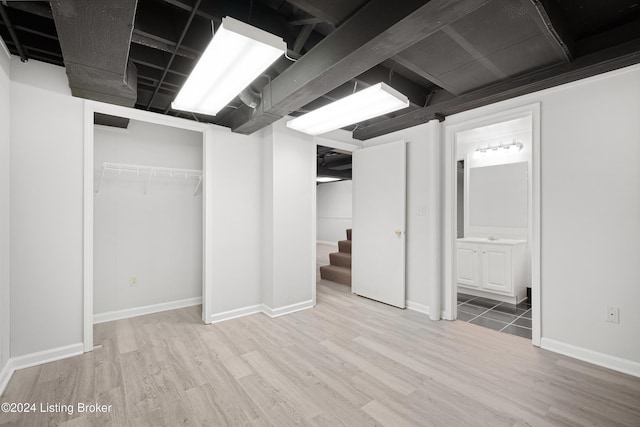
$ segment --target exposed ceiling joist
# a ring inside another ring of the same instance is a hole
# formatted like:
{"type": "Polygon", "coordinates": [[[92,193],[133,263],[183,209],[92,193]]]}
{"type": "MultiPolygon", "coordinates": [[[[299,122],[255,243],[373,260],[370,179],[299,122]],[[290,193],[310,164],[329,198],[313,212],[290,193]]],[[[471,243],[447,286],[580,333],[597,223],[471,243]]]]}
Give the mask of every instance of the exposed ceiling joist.
{"type": "Polygon", "coordinates": [[[354,13],[366,0],[288,0],[288,2],[311,15],[321,19],[321,20],[334,26],[338,26],[354,13]]]}
{"type": "Polygon", "coordinates": [[[293,26],[300,26],[314,24],[319,24],[325,22],[321,19],[316,17],[310,17],[312,18],[308,18],[292,21],[288,23],[293,26]]]}
{"type": "Polygon", "coordinates": [[[177,54],[178,49],[180,48],[185,37],[188,32],[195,17],[202,0],[197,0],[183,29],[170,58],[166,66],[153,94],[147,104],[146,109],[149,110],[163,83],[170,69],[177,54]]]}
{"type": "MultiPolygon", "coordinates": [[[[139,45],[149,47],[166,52],[172,53],[175,49],[176,44],[174,41],[163,39],[141,31],[137,29],[134,29],[132,37],[132,42],[139,45]]],[[[181,46],[176,53],[177,55],[191,59],[196,59],[199,55],[197,50],[181,46]]]]}
{"type": "Polygon", "coordinates": [[[51,8],[49,2],[39,1],[10,1],[5,3],[9,7],[16,9],[42,17],[50,19],[53,19],[51,8]]]}
{"type": "MultiPolygon", "coordinates": [[[[213,21],[216,27],[221,23],[221,17],[230,16],[242,21],[258,27],[266,31],[276,34],[292,45],[294,41],[294,35],[291,31],[291,25],[276,11],[256,1],[242,2],[235,0],[219,0],[204,2],[196,12],[196,16],[208,21],[213,21]]],[[[163,2],[179,8],[190,14],[193,9],[192,2],[188,2],[184,0],[161,0],[163,2]]]]}
{"type": "Polygon", "coordinates": [[[0,15],[4,24],[8,30],[14,45],[18,51],[20,57],[22,62],[26,62],[28,58],[22,45],[19,40],[14,28],[11,22],[3,4],[0,4],[0,15]]]}
{"type": "Polygon", "coordinates": [[[394,61],[423,78],[456,95],[459,95],[458,90],[454,87],[439,79],[435,76],[427,71],[414,64],[413,62],[406,58],[401,53],[393,57],[394,61]]]}
{"type": "MultiPolygon", "coordinates": [[[[134,44],[131,48],[130,55],[130,60],[135,63],[159,70],[164,70],[166,66],[166,54],[157,50],[147,49],[142,48],[134,44]]],[[[174,69],[170,69],[168,74],[173,74],[184,79],[189,75],[190,70],[186,69],[179,70],[176,66],[174,69]]]]}
{"type": "Polygon", "coordinates": [[[635,19],[621,25],[614,27],[577,41],[575,45],[576,56],[581,56],[595,52],[628,40],[632,40],[640,37],[640,19],[635,19]]]}
{"type": "Polygon", "coordinates": [[[303,26],[294,43],[292,51],[296,53],[300,53],[312,32],[316,24],[308,24],[303,26]]]}
{"type": "Polygon", "coordinates": [[[428,122],[435,119],[443,120],[445,116],[542,90],[635,64],[640,63],[640,38],[622,44],[581,57],[570,63],[553,66],[534,73],[512,78],[486,88],[471,92],[462,96],[436,102],[425,108],[408,113],[380,123],[357,129],[353,134],[354,139],[364,140],[428,122]]]}
{"type": "Polygon", "coordinates": [[[390,2],[386,0],[371,0],[342,25],[265,87],[262,91],[263,102],[257,109],[241,108],[230,114],[225,122],[236,132],[250,134],[272,123],[393,56],[415,43],[485,4],[489,0],[446,0],[390,2]]]}
{"type": "MultiPolygon", "coordinates": [[[[161,0],[164,2],[171,5],[181,9],[190,14],[193,10],[193,6],[184,1],[178,0],[161,0]]],[[[197,16],[199,16],[205,19],[212,21],[217,25],[221,23],[221,19],[207,13],[200,9],[196,11],[197,16]]]]}

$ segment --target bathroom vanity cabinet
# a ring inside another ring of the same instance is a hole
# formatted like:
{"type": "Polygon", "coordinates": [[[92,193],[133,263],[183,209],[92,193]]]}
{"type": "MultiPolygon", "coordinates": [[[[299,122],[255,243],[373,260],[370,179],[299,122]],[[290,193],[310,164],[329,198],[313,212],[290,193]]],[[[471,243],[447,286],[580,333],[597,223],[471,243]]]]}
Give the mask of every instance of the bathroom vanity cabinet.
{"type": "Polygon", "coordinates": [[[472,295],[485,297],[514,304],[518,303],[526,298],[526,240],[512,240],[508,239],[490,240],[486,238],[462,238],[457,240],[457,283],[461,292],[472,295]]]}

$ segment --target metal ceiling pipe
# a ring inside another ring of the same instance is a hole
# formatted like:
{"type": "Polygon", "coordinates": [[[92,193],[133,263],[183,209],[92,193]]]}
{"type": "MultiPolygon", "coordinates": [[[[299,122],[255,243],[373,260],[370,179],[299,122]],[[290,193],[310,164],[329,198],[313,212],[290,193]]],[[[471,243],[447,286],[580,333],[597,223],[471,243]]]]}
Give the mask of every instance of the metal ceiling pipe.
{"type": "Polygon", "coordinates": [[[239,95],[239,99],[246,105],[251,108],[255,109],[259,105],[261,101],[261,93],[256,91],[250,86],[241,91],[239,95]]]}
{"type": "Polygon", "coordinates": [[[136,104],[137,97],[137,68],[128,59],[137,5],[137,0],[88,1],[84,0],[51,0],[52,12],[58,34],[70,87],[73,95],[78,97],[132,107],[136,104]]]}
{"type": "Polygon", "coordinates": [[[8,30],[11,38],[18,52],[22,62],[27,62],[28,58],[19,40],[12,24],[10,21],[4,5],[0,4],[0,14],[4,23],[8,30]]]}

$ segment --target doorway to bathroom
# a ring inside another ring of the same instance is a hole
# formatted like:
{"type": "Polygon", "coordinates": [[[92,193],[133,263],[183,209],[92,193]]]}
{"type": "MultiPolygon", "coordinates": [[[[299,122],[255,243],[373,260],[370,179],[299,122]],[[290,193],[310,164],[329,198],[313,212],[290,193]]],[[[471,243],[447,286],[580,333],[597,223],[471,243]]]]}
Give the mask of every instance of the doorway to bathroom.
{"type": "Polygon", "coordinates": [[[449,248],[445,253],[445,282],[448,288],[445,292],[445,317],[462,321],[532,340],[536,345],[539,341],[539,250],[537,234],[539,230],[539,204],[533,200],[539,189],[539,166],[535,161],[538,145],[537,122],[537,106],[452,125],[446,128],[445,138],[448,172],[446,203],[451,215],[445,215],[450,235],[444,239],[449,248]]]}

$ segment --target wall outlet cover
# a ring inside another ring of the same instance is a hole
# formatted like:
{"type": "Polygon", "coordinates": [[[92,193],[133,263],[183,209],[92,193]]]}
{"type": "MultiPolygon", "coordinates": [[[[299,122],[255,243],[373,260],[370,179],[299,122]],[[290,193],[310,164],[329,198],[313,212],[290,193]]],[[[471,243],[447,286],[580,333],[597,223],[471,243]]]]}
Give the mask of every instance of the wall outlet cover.
{"type": "Polygon", "coordinates": [[[619,324],[619,308],[615,307],[608,307],[607,310],[607,322],[619,324]]]}

